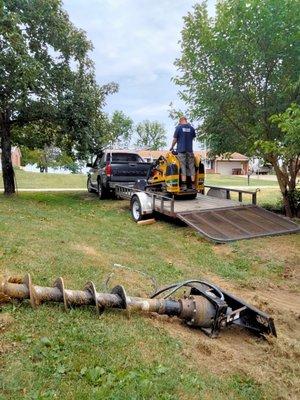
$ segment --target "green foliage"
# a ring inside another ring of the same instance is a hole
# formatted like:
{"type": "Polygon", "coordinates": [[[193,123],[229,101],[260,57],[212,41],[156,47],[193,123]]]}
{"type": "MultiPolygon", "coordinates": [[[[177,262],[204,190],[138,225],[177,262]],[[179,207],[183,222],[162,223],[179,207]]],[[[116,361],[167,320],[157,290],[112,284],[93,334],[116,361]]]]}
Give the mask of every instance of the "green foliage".
{"type": "Polygon", "coordinates": [[[299,103],[299,92],[300,48],[298,44],[300,19],[299,8],[300,4],[299,0],[251,0],[247,1],[235,0],[218,1],[216,19],[209,18],[206,3],[195,5],[193,12],[186,16],[181,42],[182,52],[180,59],[175,61],[180,74],[173,80],[184,89],[179,94],[189,107],[190,119],[203,119],[199,135],[206,138],[212,151],[217,154],[236,151],[249,155],[255,155],[263,158],[273,165],[280,180],[282,193],[285,193],[286,187],[294,184],[294,170],[290,175],[287,166],[299,152],[299,123],[294,123],[298,113],[296,104],[292,106],[284,113],[291,103],[299,103]],[[288,114],[289,122],[280,121],[280,126],[276,126],[276,118],[270,119],[272,115],[282,113],[281,118],[286,118],[288,114]],[[278,153],[290,155],[285,165],[281,170],[278,153]],[[287,134],[290,129],[295,133],[287,134]]]}
{"type": "Polygon", "coordinates": [[[292,103],[283,113],[275,114],[270,117],[270,122],[277,125],[280,130],[284,133],[284,135],[281,142],[277,141],[274,141],[275,147],[273,151],[276,154],[282,157],[287,161],[294,158],[298,157],[300,153],[300,107],[297,103],[292,103]]]}
{"type": "Polygon", "coordinates": [[[136,125],[137,140],[135,144],[136,147],[154,150],[158,150],[164,148],[166,145],[166,130],[164,126],[157,121],[152,121],[146,120],[136,125]]]}
{"type": "Polygon", "coordinates": [[[105,97],[117,90],[117,85],[112,83],[101,87],[96,84],[93,64],[89,57],[89,53],[92,49],[92,44],[88,41],[84,32],[76,27],[71,23],[67,14],[62,7],[62,0],[36,0],[28,1],[8,0],[1,4],[0,22],[0,110],[3,121],[9,128],[13,128],[12,137],[13,142],[37,148],[42,148],[46,145],[55,145],[69,153],[82,157],[93,150],[103,132],[103,116],[101,110],[105,102],[105,97]],[[16,129],[30,124],[30,128],[16,129]]]}
{"type": "Polygon", "coordinates": [[[74,158],[61,150],[52,146],[45,146],[44,149],[30,149],[24,146],[21,147],[22,159],[22,164],[25,166],[29,164],[36,164],[41,172],[48,172],[49,167],[55,168],[59,168],[61,167],[69,170],[73,173],[77,173],[79,171],[80,167],[74,158]]]}
{"type": "Polygon", "coordinates": [[[287,195],[291,204],[293,204],[293,205],[295,209],[295,216],[300,217],[300,188],[296,188],[294,189],[289,191],[287,195]]]}
{"type": "Polygon", "coordinates": [[[124,114],[124,112],[116,110],[113,114],[111,118],[108,122],[108,126],[107,131],[103,138],[103,143],[111,146],[112,147],[125,148],[125,149],[129,147],[132,136],[133,130],[133,120],[129,117],[124,114]]]}

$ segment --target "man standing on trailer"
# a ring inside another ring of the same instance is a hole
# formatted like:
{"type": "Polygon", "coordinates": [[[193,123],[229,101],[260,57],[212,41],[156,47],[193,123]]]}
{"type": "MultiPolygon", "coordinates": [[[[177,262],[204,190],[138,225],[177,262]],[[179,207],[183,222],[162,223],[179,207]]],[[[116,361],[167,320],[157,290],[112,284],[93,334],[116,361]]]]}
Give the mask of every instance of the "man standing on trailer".
{"type": "Polygon", "coordinates": [[[181,174],[182,190],[187,190],[187,176],[191,176],[191,188],[195,188],[195,164],[193,150],[193,141],[196,135],[195,130],[191,124],[189,124],[186,117],[182,116],[179,120],[179,124],[175,129],[173,141],[170,150],[171,152],[177,142],[177,150],[181,168],[181,174]]]}

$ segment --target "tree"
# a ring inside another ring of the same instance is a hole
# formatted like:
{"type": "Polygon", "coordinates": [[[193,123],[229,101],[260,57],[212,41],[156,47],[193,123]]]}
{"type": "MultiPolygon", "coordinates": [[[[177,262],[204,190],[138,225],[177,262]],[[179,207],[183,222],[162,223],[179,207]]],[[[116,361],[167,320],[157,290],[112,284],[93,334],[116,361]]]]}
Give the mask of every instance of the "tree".
{"type": "Polygon", "coordinates": [[[299,8],[300,4],[299,0],[223,0],[218,3],[215,20],[208,17],[206,3],[195,5],[193,12],[186,16],[181,42],[182,50],[181,56],[175,63],[180,73],[174,80],[183,87],[179,95],[189,107],[189,114],[193,120],[203,120],[200,129],[200,139],[205,137],[212,151],[216,154],[237,151],[251,156],[255,155],[272,164],[276,172],[284,200],[287,215],[292,216],[295,209],[289,194],[295,187],[297,173],[299,169],[299,131],[294,134],[293,144],[295,151],[291,151],[290,141],[287,131],[279,127],[274,118],[269,118],[274,114],[282,116],[291,103],[299,103],[299,77],[300,63],[298,38],[300,19],[299,8]]]}
{"type": "Polygon", "coordinates": [[[107,135],[103,137],[109,145],[117,147],[127,149],[129,146],[131,141],[133,130],[133,120],[129,117],[125,115],[123,111],[115,111],[112,116],[110,122],[109,120],[109,125],[107,135]]]}
{"type": "Polygon", "coordinates": [[[300,189],[296,189],[296,184],[297,174],[300,169],[300,106],[293,102],[290,107],[283,113],[272,115],[270,118],[271,123],[276,124],[283,133],[283,137],[282,141],[275,140],[273,141],[258,141],[256,145],[266,153],[271,153],[283,162],[281,168],[275,164],[276,172],[281,191],[284,195],[284,204],[286,209],[291,208],[290,213],[292,215],[299,216],[300,208],[300,189]]]}
{"type": "Polygon", "coordinates": [[[144,148],[152,150],[158,150],[166,146],[166,131],[164,125],[156,121],[145,120],[136,126],[136,132],[138,137],[135,146],[140,148],[144,148]]]}
{"type": "Polygon", "coordinates": [[[30,149],[24,146],[21,146],[22,161],[22,165],[32,164],[36,164],[42,173],[44,172],[48,172],[48,168],[51,167],[55,169],[59,168],[63,168],[68,170],[74,173],[79,172],[80,168],[78,161],[71,156],[57,148],[50,146],[43,149],[30,149]]]}
{"type": "Polygon", "coordinates": [[[99,130],[103,118],[101,112],[106,96],[118,89],[114,83],[100,87],[96,84],[93,65],[87,54],[93,49],[91,43],[87,40],[84,32],[76,28],[70,21],[67,14],[62,8],[62,0],[33,0],[27,1],[7,0],[0,3],[0,127],[4,189],[5,194],[11,194],[15,192],[14,175],[11,160],[11,145],[29,143],[31,147],[57,146],[69,154],[76,153],[77,157],[82,157],[91,150],[103,132],[99,130]],[[36,135],[26,136],[26,130],[20,136],[14,134],[17,127],[23,127],[30,123],[45,127],[46,133],[40,129],[35,131],[36,135]],[[47,130],[50,124],[51,136],[47,130]]]}

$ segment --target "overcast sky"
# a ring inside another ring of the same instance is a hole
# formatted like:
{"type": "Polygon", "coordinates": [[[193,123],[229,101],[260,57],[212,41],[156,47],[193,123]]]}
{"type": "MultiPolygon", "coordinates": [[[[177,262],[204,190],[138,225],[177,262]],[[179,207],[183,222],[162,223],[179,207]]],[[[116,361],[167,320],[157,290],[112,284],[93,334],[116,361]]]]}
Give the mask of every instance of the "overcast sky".
{"type": "MultiPolygon", "coordinates": [[[[173,62],[180,54],[180,47],[178,43],[183,25],[182,17],[192,10],[196,0],[64,0],[64,7],[69,14],[71,20],[77,27],[85,30],[94,47],[92,58],[95,63],[97,82],[102,84],[114,81],[120,85],[119,92],[109,97],[106,109],[110,114],[115,110],[122,110],[133,119],[135,123],[146,119],[157,120],[165,124],[168,131],[169,142],[173,134],[174,123],[168,118],[168,110],[170,102],[179,105],[176,86],[171,82],[171,78],[176,72],[173,62]]],[[[208,0],[209,13],[214,16],[214,8],[215,0],[208,0]]]]}

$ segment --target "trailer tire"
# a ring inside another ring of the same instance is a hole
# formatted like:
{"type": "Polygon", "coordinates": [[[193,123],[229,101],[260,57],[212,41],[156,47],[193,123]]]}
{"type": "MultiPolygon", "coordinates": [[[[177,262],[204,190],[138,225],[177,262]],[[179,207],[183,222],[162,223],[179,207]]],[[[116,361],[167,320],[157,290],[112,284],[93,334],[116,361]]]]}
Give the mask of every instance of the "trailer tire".
{"type": "Polygon", "coordinates": [[[142,211],[142,206],[139,197],[135,195],[133,195],[130,202],[131,213],[132,217],[135,222],[138,222],[142,220],[148,219],[152,217],[152,214],[143,214],[142,211]]]}

